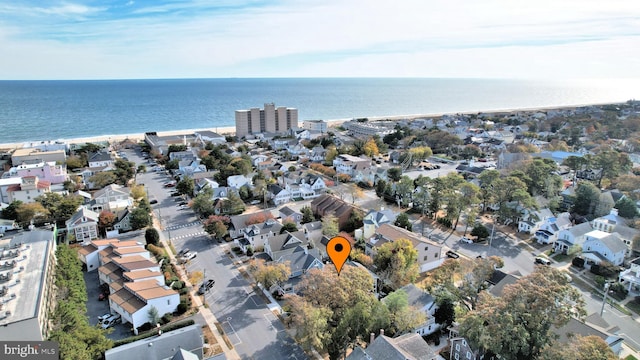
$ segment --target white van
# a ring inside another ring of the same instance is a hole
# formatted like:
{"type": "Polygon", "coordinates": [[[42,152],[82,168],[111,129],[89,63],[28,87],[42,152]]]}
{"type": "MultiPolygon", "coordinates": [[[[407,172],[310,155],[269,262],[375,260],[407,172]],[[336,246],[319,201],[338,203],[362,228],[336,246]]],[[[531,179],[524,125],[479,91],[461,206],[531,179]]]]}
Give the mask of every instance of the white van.
{"type": "Polygon", "coordinates": [[[547,265],[547,266],[551,265],[551,261],[549,259],[542,257],[539,256],[535,258],[534,262],[537,264],[547,265]]]}

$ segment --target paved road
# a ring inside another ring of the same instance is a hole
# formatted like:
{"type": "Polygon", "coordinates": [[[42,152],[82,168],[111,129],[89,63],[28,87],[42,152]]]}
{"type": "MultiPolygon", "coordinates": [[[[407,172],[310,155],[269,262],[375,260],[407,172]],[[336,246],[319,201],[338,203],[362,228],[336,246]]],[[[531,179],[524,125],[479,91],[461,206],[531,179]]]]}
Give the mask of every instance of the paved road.
{"type": "MultiPolygon", "coordinates": [[[[238,354],[244,359],[308,359],[303,351],[284,330],[283,324],[269,310],[259,294],[255,293],[247,280],[242,277],[239,271],[225,252],[230,245],[216,243],[203,230],[200,220],[191,210],[178,210],[175,199],[170,196],[173,188],[164,188],[163,184],[171,179],[165,174],[150,171],[138,175],[137,181],[146,185],[150,196],[158,200],[158,204],[153,205],[154,211],[161,221],[165,233],[177,251],[186,248],[197,252],[197,257],[189,262],[186,267],[189,272],[202,271],[206,278],[216,279],[216,284],[205,296],[206,302],[229,338],[238,354]]],[[[129,160],[139,163],[146,161],[129,150],[128,155],[129,160]]]]}

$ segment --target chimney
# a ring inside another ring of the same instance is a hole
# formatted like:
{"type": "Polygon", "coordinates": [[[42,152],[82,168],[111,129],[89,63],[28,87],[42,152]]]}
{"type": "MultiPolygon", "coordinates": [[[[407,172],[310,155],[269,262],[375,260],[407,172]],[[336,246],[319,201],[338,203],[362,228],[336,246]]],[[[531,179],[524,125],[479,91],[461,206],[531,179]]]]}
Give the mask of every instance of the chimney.
{"type": "Polygon", "coordinates": [[[380,329],[380,335],[384,335],[384,329],[380,329]]]}
{"type": "Polygon", "coordinates": [[[375,335],[372,331],[372,333],[370,333],[370,340],[369,344],[370,344],[374,341],[375,337],[375,335]]]}

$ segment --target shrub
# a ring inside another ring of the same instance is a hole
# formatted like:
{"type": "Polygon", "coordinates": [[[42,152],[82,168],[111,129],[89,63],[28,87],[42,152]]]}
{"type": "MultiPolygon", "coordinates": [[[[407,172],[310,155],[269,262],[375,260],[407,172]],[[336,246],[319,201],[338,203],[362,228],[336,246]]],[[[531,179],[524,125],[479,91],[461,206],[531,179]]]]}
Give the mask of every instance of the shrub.
{"type": "Polygon", "coordinates": [[[446,218],[439,218],[438,217],[437,222],[444,226],[448,227],[449,229],[452,225],[452,221],[446,218]]]}
{"type": "Polygon", "coordinates": [[[179,294],[182,295],[186,295],[188,292],[189,291],[188,288],[185,287],[181,287],[183,288],[179,289],[179,294]]]}
{"type": "Polygon", "coordinates": [[[173,318],[173,314],[171,313],[167,313],[163,315],[161,319],[161,322],[164,324],[171,322],[172,318],[173,318]]]}
{"type": "Polygon", "coordinates": [[[179,280],[172,283],[172,289],[177,290],[179,290],[183,288],[185,283],[179,280]]]}
{"type": "Polygon", "coordinates": [[[247,253],[246,251],[247,256],[252,256],[254,253],[254,251],[252,247],[250,246],[247,247],[247,253]]]}
{"type": "Polygon", "coordinates": [[[594,278],[595,283],[597,284],[600,289],[604,289],[604,285],[606,281],[606,280],[603,276],[599,275],[596,275],[594,278]]]}
{"type": "Polygon", "coordinates": [[[177,314],[180,315],[185,313],[188,309],[189,308],[187,304],[183,302],[181,302],[177,307],[177,314]]]}

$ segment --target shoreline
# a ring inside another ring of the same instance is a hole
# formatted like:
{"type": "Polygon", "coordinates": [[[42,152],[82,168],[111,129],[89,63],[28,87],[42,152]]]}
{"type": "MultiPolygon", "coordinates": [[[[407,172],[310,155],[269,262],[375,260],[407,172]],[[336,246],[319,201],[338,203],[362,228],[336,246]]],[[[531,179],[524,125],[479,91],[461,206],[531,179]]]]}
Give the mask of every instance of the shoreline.
{"type": "MultiPolygon", "coordinates": [[[[529,112],[555,110],[565,110],[588,106],[619,105],[627,102],[606,102],[604,103],[598,103],[571,105],[535,107],[527,108],[510,108],[479,110],[468,110],[457,112],[418,114],[397,115],[383,116],[373,116],[365,117],[370,121],[380,121],[389,120],[393,121],[404,120],[413,120],[421,118],[438,118],[448,115],[455,115],[457,114],[468,115],[484,113],[493,113],[504,114],[520,112],[529,112]]],[[[65,138],[46,140],[35,140],[0,144],[0,149],[11,150],[22,148],[26,143],[47,142],[52,142],[59,141],[68,144],[77,144],[102,142],[106,141],[110,142],[127,140],[144,141],[144,133],[131,133],[129,134],[121,134],[101,135],[72,138],[65,138]]],[[[199,131],[212,131],[222,135],[235,135],[235,126],[225,126],[219,127],[165,131],[157,131],[158,136],[166,136],[185,135],[192,134],[199,131]]],[[[327,128],[335,128],[348,121],[353,120],[353,118],[337,119],[327,120],[327,128]]]]}

